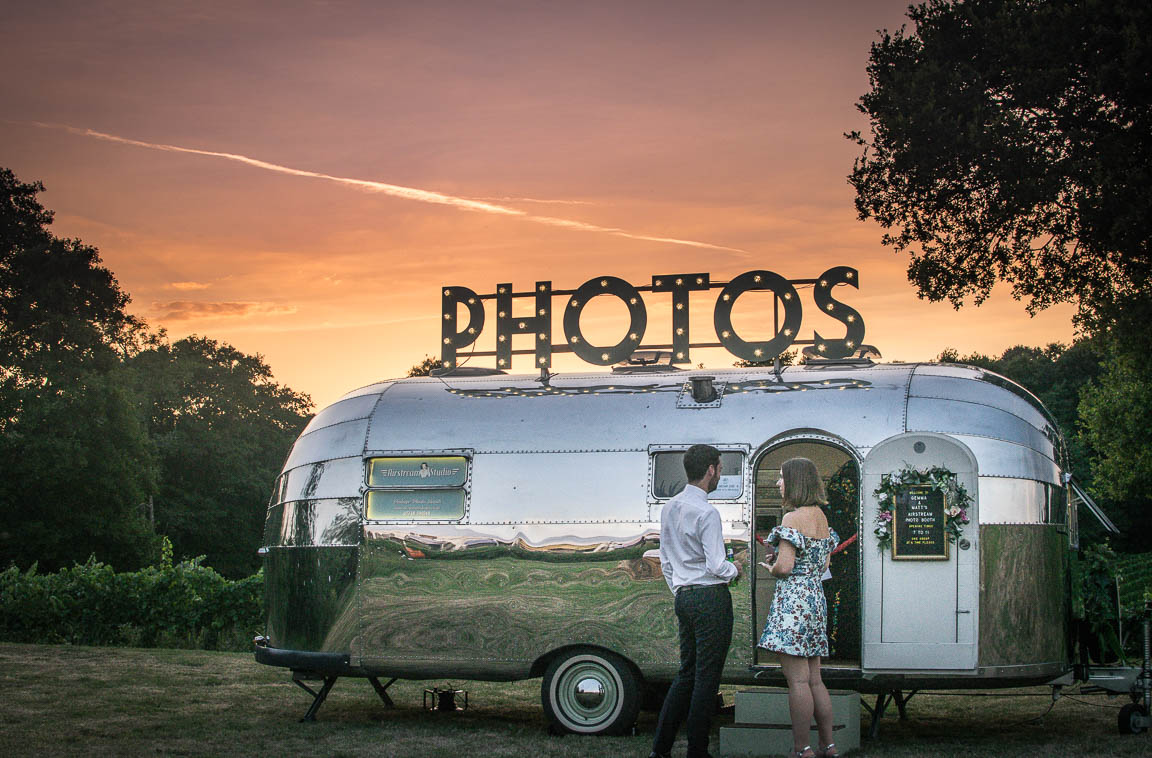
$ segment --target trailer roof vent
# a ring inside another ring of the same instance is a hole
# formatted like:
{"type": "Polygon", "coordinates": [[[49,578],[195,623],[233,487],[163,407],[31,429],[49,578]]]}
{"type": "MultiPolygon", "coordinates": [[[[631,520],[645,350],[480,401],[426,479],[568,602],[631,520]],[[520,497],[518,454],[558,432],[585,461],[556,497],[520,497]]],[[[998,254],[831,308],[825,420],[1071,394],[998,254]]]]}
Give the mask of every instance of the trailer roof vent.
{"type": "Polygon", "coordinates": [[[858,349],[850,355],[842,358],[825,358],[813,345],[802,348],[800,359],[800,363],[805,365],[816,366],[871,365],[882,356],[876,347],[869,345],[860,345],[858,349]]]}
{"type": "Polygon", "coordinates": [[[672,364],[672,355],[671,351],[647,350],[635,352],[625,360],[614,365],[611,369],[612,373],[622,374],[639,373],[660,373],[683,370],[672,364]]]}
{"type": "Polygon", "coordinates": [[[692,409],[709,408],[719,408],[721,404],[726,382],[717,380],[712,376],[694,376],[682,386],[677,402],[677,408],[688,408],[692,409]]]}

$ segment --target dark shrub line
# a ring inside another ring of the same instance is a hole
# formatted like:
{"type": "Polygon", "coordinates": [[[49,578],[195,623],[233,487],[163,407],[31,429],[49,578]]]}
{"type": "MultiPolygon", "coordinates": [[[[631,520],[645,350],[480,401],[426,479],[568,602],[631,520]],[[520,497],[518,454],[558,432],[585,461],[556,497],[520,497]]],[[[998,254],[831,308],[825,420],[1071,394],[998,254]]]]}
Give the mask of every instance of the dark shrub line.
{"type": "Polygon", "coordinates": [[[173,564],[170,544],[166,540],[160,563],[137,571],[120,573],[93,558],[55,573],[39,574],[35,566],[22,573],[15,565],[0,573],[0,641],[33,643],[182,648],[241,651],[250,649],[252,634],[262,629],[263,572],[238,580],[229,580],[202,563],[203,557],[173,564]]]}

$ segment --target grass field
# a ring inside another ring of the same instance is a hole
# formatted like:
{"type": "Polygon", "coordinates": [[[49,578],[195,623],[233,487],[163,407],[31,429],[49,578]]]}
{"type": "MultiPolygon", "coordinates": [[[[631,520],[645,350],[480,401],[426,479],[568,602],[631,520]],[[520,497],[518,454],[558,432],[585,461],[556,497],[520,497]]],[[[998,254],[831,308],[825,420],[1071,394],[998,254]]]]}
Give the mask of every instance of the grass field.
{"type": "MultiPolygon", "coordinates": [[[[647,756],[654,721],[654,714],[642,714],[638,736],[614,738],[551,737],[546,733],[539,701],[539,680],[508,684],[451,682],[469,692],[469,711],[451,714],[429,713],[421,708],[422,690],[447,682],[397,682],[390,691],[398,707],[387,711],[364,680],[340,680],[314,723],[298,723],[310,700],[290,681],[286,671],[256,665],[250,655],[196,651],[0,644],[0,679],[5,701],[0,711],[0,754],[11,756],[106,755],[249,756],[416,756],[423,758],[470,756],[585,756],[596,757],[647,756]]],[[[879,738],[865,742],[860,756],[1114,756],[1152,755],[1152,735],[1122,736],[1116,733],[1116,710],[1127,700],[1071,694],[1053,705],[1044,687],[1013,691],[1014,697],[961,697],[945,694],[919,694],[909,703],[907,721],[885,718],[879,738]]],[[[682,758],[685,746],[680,742],[673,755],[682,758]]],[[[731,719],[717,718],[717,727],[731,719]]]]}

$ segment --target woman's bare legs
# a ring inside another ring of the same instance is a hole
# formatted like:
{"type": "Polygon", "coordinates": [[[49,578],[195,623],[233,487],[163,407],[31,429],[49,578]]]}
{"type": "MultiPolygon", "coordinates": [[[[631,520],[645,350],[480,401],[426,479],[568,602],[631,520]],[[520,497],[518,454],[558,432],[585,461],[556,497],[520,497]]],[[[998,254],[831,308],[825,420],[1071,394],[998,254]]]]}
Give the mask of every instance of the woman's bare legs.
{"type": "Polygon", "coordinates": [[[808,683],[811,694],[813,711],[818,729],[819,743],[821,750],[826,746],[833,743],[833,711],[829,693],[822,680],[821,673],[821,658],[817,656],[805,659],[808,670],[808,683]]]}
{"type": "MultiPolygon", "coordinates": [[[[810,744],[810,733],[814,707],[812,690],[810,685],[811,669],[807,658],[780,653],[779,657],[783,671],[788,684],[789,696],[789,706],[793,737],[794,749],[798,752],[810,744]]],[[[831,719],[829,718],[829,733],[831,733],[831,719]]],[[[827,699],[827,690],[823,691],[827,699]]]]}

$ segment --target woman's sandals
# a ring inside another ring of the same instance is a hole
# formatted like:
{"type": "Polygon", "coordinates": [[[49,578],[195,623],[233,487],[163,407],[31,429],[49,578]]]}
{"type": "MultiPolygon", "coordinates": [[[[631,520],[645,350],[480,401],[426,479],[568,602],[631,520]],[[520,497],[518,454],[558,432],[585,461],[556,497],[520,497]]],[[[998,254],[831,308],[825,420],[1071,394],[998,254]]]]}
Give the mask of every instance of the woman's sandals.
{"type": "Polygon", "coordinates": [[[840,758],[839,754],[834,743],[829,743],[821,748],[819,751],[814,751],[810,746],[806,746],[800,750],[796,750],[791,753],[792,758],[840,758]]]}

